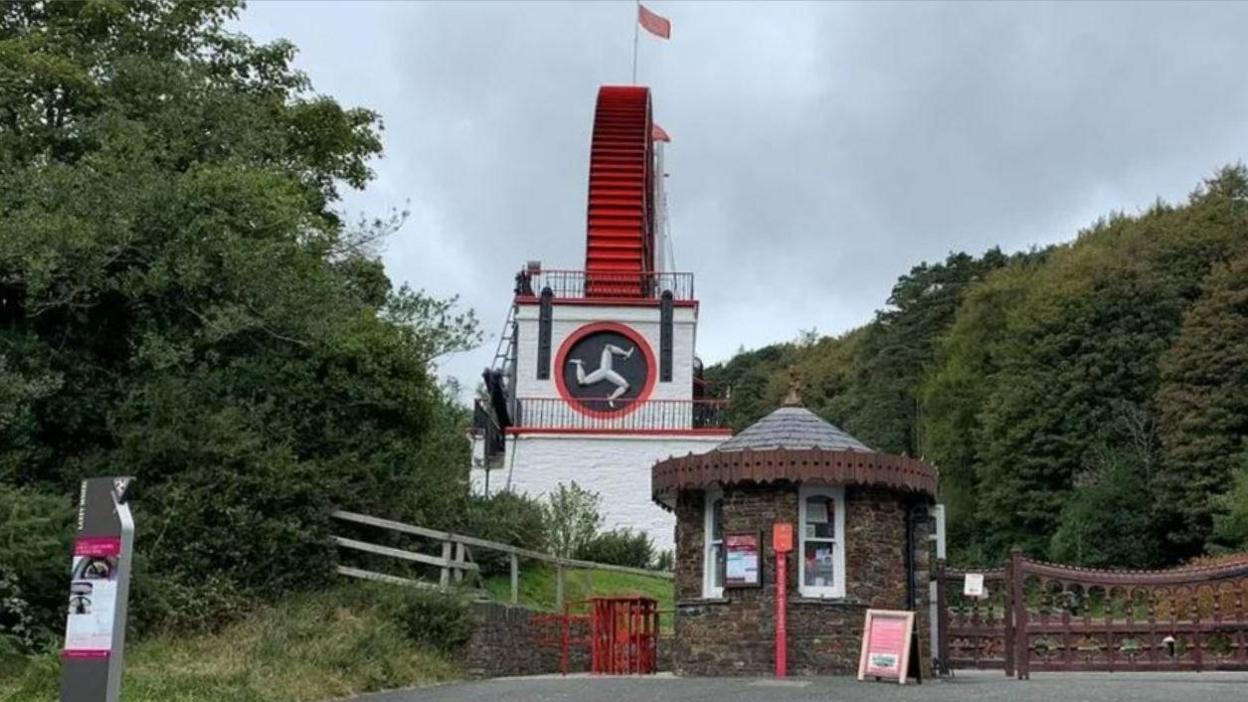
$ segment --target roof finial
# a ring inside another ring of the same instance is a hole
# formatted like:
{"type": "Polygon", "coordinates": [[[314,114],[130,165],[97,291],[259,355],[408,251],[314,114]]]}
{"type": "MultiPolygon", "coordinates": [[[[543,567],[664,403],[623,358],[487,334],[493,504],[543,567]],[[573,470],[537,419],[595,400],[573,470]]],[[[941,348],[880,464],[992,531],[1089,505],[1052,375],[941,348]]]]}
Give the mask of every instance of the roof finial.
{"type": "Polygon", "coordinates": [[[798,407],[802,406],[801,393],[801,383],[797,376],[796,369],[790,366],[789,371],[790,381],[788,390],[781,406],[790,407],[798,407]]]}

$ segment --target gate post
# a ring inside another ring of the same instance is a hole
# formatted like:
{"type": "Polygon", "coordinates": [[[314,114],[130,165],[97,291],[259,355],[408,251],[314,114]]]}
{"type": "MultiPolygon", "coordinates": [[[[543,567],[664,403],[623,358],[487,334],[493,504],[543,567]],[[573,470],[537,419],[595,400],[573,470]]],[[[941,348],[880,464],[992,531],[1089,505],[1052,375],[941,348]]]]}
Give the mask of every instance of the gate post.
{"type": "Polygon", "coordinates": [[[935,598],[937,613],[937,639],[935,643],[937,651],[937,673],[942,676],[946,676],[950,674],[948,631],[949,622],[946,599],[946,560],[938,557],[936,564],[936,594],[935,598]]]}
{"type": "Polygon", "coordinates": [[[1016,642],[1015,635],[1016,631],[1014,606],[1015,600],[1014,588],[1015,556],[1017,549],[1011,551],[1011,558],[1006,562],[1004,577],[1003,608],[1002,616],[1004,627],[1004,668],[1007,678],[1015,676],[1015,650],[1016,642]]]}
{"type": "Polygon", "coordinates": [[[1027,630],[1027,612],[1024,589],[1024,575],[1022,565],[1022,550],[1017,546],[1012,549],[1006,576],[1010,584],[1010,615],[1006,617],[1007,659],[1006,664],[1007,670],[1014,669],[1019,680],[1029,679],[1029,650],[1027,630]]]}

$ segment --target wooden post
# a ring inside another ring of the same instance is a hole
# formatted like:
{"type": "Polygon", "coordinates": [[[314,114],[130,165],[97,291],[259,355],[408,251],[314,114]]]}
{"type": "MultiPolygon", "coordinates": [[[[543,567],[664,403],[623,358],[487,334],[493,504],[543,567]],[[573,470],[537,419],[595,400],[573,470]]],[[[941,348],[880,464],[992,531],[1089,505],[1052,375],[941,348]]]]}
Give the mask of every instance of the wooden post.
{"type": "Polygon", "coordinates": [[[1022,566],[1022,550],[1016,546],[1012,551],[1007,572],[1007,578],[1010,584],[1010,604],[1011,616],[1006,618],[1007,658],[1006,663],[1007,671],[1013,668],[1019,681],[1029,679],[1029,646],[1027,630],[1027,608],[1024,589],[1024,576],[1022,566]]]}
{"type": "Polygon", "coordinates": [[[444,562],[440,572],[440,579],[439,583],[441,588],[446,589],[450,583],[450,571],[448,563],[452,557],[452,543],[445,540],[442,544],[442,549],[441,556],[444,562]]]}
{"type": "Polygon", "coordinates": [[[511,603],[518,604],[519,594],[519,567],[518,556],[514,553],[510,553],[510,564],[511,603]]]}
{"type": "Polygon", "coordinates": [[[564,604],[564,570],[562,560],[556,561],[556,608],[561,609],[564,604]]]}
{"type": "MultiPolygon", "coordinates": [[[[455,544],[455,561],[458,563],[463,563],[466,558],[466,546],[461,542],[455,544]]],[[[457,566],[454,570],[454,580],[457,584],[462,582],[464,574],[462,567],[457,566]]]]}

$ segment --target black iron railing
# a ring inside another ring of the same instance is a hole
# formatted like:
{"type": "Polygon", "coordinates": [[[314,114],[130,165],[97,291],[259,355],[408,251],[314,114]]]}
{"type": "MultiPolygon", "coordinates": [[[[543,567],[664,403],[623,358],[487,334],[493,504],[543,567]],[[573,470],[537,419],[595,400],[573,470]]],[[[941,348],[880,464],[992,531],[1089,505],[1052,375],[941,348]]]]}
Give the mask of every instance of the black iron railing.
{"type": "Polygon", "coordinates": [[[516,275],[515,293],[520,298],[534,298],[539,297],[544,289],[549,288],[556,299],[624,298],[629,299],[660,299],[664,292],[670,292],[674,301],[694,301],[694,278],[692,273],[670,272],[620,272],[524,269],[516,275]]]}

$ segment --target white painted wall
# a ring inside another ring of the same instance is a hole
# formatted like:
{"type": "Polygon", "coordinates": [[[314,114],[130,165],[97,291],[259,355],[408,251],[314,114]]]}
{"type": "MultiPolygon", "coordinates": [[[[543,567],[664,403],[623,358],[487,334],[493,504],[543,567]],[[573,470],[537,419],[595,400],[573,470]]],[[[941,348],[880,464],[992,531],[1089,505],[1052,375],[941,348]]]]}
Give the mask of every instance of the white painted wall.
{"type": "MultiPolygon", "coordinates": [[[[519,434],[507,437],[507,454],[502,468],[490,474],[490,493],[504,489],[510,472],[512,490],[540,497],[561,483],[577,482],[580,486],[601,494],[604,529],[629,527],[649,533],[659,550],[674,548],[674,516],[651,502],[651,468],[657,462],[669,457],[709,451],[727,438],[722,436],[644,435],[601,434],[580,435],[519,434]]],[[[481,491],[485,471],[473,469],[474,490],[481,491]]]]}
{"type": "MultiPolygon", "coordinates": [[[[660,349],[660,309],[656,306],[609,306],[561,304],[557,300],[552,307],[551,376],[545,380],[537,380],[538,318],[540,305],[532,304],[519,305],[517,313],[517,397],[559,398],[554,378],[559,369],[554,367],[560,346],[569,335],[586,324],[607,321],[619,323],[635,329],[648,343],[658,364],[660,349]]],[[[692,398],[692,370],[696,339],[696,307],[678,306],[673,308],[673,377],[671,382],[656,382],[650,399],[687,400],[692,398]]]]}

